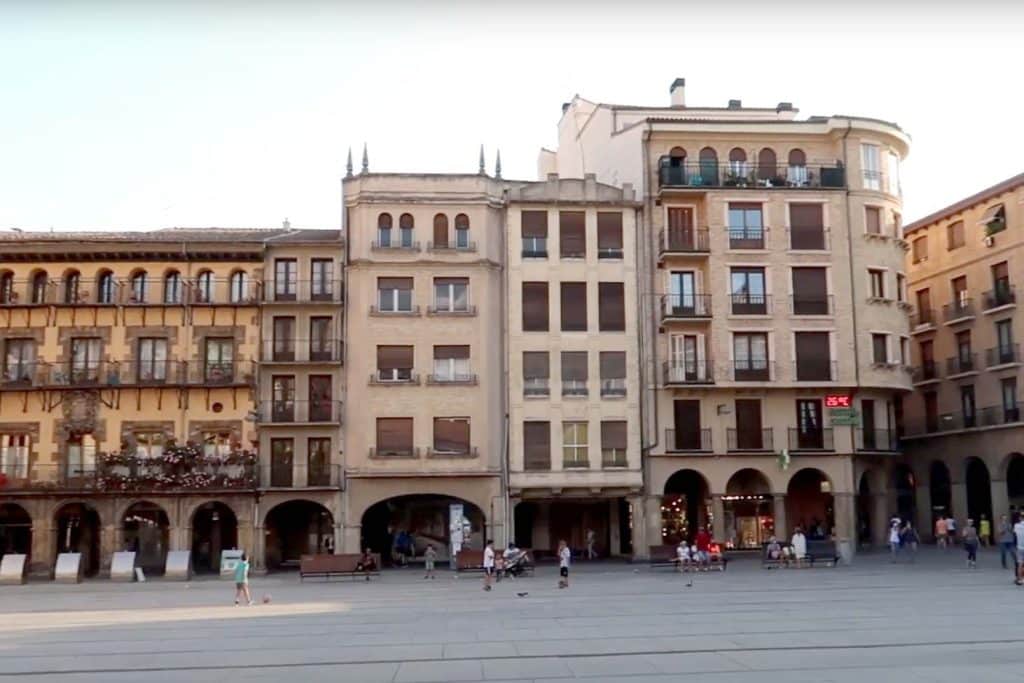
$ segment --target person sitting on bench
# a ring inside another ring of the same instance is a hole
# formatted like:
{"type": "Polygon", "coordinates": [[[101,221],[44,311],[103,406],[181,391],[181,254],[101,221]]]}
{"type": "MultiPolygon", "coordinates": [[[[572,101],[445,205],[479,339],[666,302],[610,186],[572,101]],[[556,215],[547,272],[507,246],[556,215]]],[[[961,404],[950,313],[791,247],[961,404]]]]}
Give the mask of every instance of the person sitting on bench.
{"type": "Polygon", "coordinates": [[[775,536],[771,536],[768,543],[767,550],[767,558],[776,561],[781,560],[783,555],[781,546],[775,536]]]}
{"type": "Polygon", "coordinates": [[[378,569],[376,561],[372,553],[370,548],[366,548],[356,565],[356,572],[374,572],[378,569]]]}
{"type": "Polygon", "coordinates": [[[677,571],[688,571],[691,559],[691,555],[689,547],[685,539],[678,544],[676,552],[677,554],[677,571]]]}

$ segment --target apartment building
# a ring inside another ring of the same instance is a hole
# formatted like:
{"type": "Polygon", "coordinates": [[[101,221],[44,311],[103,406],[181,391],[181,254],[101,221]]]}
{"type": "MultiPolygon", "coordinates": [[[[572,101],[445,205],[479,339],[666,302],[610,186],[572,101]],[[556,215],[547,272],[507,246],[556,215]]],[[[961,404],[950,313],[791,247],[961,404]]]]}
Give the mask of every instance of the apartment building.
{"type": "Polygon", "coordinates": [[[645,498],[643,510],[634,510],[637,549],[692,537],[697,526],[711,527],[715,539],[731,547],[756,547],[773,534],[788,536],[797,523],[851,540],[863,535],[882,539],[895,492],[890,484],[900,396],[911,388],[906,357],[908,330],[898,164],[908,152],[908,138],[895,124],[851,116],[799,116],[787,101],[769,108],[751,108],[734,99],[722,108],[687,104],[683,78],[671,84],[669,106],[655,107],[594,103],[578,96],[563,107],[557,150],[541,150],[538,171],[576,177],[593,172],[601,183],[632,183],[642,195],[644,216],[639,272],[645,400],[650,402],[643,428],[645,498]]]}
{"type": "Polygon", "coordinates": [[[904,446],[908,460],[899,473],[902,509],[930,533],[933,520],[940,514],[979,521],[982,515],[990,520],[1024,506],[1024,427],[1019,406],[1022,358],[1018,341],[1024,337],[1024,324],[1017,309],[1016,284],[1024,279],[1024,174],[1012,177],[907,226],[904,234],[911,245],[908,261],[908,289],[914,312],[911,322],[914,395],[904,402],[904,446]]]}

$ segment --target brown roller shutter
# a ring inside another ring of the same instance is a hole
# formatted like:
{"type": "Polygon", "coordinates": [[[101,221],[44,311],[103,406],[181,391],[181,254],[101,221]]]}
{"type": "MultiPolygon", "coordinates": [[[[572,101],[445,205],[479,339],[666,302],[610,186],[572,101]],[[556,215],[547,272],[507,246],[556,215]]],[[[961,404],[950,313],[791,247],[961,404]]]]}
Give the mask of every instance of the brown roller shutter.
{"type": "Polygon", "coordinates": [[[623,283],[603,283],[598,284],[599,302],[599,331],[625,331],[625,320],[624,287],[623,283]]]}
{"type": "Polygon", "coordinates": [[[600,369],[600,377],[602,380],[609,379],[626,379],[626,356],[625,352],[601,352],[599,357],[600,369]]]}
{"type": "Polygon", "coordinates": [[[395,453],[405,453],[412,450],[413,438],[413,418],[377,418],[377,449],[380,454],[395,453]]]}
{"type": "Polygon", "coordinates": [[[522,287],[522,299],[523,331],[548,331],[549,323],[548,282],[523,282],[522,287]]]}
{"type": "Polygon", "coordinates": [[[388,289],[411,290],[413,289],[413,278],[408,278],[379,277],[378,280],[378,289],[388,289]]]}
{"type": "Polygon", "coordinates": [[[470,356],[470,346],[434,346],[434,359],[468,359],[470,356]]]}
{"type": "Polygon", "coordinates": [[[826,269],[818,267],[801,267],[792,269],[793,309],[795,314],[802,315],[825,315],[829,313],[826,269]]]}
{"type": "Polygon", "coordinates": [[[413,346],[377,346],[377,360],[378,370],[412,369],[413,365],[413,357],[414,355],[413,346]]]}
{"type": "Polygon", "coordinates": [[[446,215],[442,214],[438,214],[434,217],[433,230],[433,242],[435,247],[447,247],[448,243],[448,220],[446,215]]]}
{"type": "Polygon", "coordinates": [[[469,217],[465,214],[457,214],[454,220],[455,230],[469,230],[469,217]]]}
{"type": "Polygon", "coordinates": [[[791,244],[792,249],[812,249],[817,250],[825,248],[824,235],[823,206],[819,204],[801,203],[790,204],[791,244]]]}
{"type": "Polygon", "coordinates": [[[470,424],[467,418],[434,418],[434,446],[435,450],[446,452],[467,453],[470,447],[470,424]]]}
{"type": "Polygon", "coordinates": [[[434,281],[435,285],[440,286],[445,286],[454,284],[458,285],[459,284],[466,285],[470,284],[468,278],[463,278],[451,277],[449,278],[435,278],[434,281]]]}
{"type": "Polygon", "coordinates": [[[622,230],[623,220],[621,212],[598,212],[597,217],[598,241],[598,247],[600,251],[616,250],[620,252],[623,248],[623,235],[622,230]]]}
{"type": "Polygon", "coordinates": [[[871,234],[881,234],[881,210],[876,207],[866,207],[866,231],[871,234]]]}
{"type": "Polygon", "coordinates": [[[563,282],[560,289],[561,299],[561,331],[587,331],[587,310],[586,283],[563,282]]]}
{"type": "Polygon", "coordinates": [[[560,230],[560,256],[564,258],[581,258],[586,256],[585,217],[585,212],[569,211],[559,212],[560,230]]]}
{"type": "Polygon", "coordinates": [[[601,449],[608,449],[625,450],[627,447],[627,423],[624,421],[601,421],[601,449]]]}
{"type": "Polygon", "coordinates": [[[545,421],[529,421],[523,423],[524,451],[524,469],[529,470],[549,470],[551,465],[550,423],[545,421]]]}
{"type": "Polygon", "coordinates": [[[522,237],[527,238],[546,238],[548,234],[547,215],[547,211],[522,211],[522,237]]]}
{"type": "Polygon", "coordinates": [[[386,213],[381,213],[378,218],[378,227],[381,229],[392,229],[392,218],[390,214],[386,213]]]}
{"type": "Polygon", "coordinates": [[[830,344],[828,332],[794,332],[797,363],[797,381],[827,381],[831,379],[830,344]]]}
{"type": "Polygon", "coordinates": [[[561,359],[562,369],[561,373],[563,381],[577,380],[585,382],[588,378],[588,352],[584,351],[580,352],[563,352],[561,354],[561,359]]]}
{"type": "Polygon", "coordinates": [[[401,229],[412,229],[414,226],[414,219],[410,214],[406,213],[401,215],[399,221],[399,225],[401,229]]]}
{"type": "Polygon", "coordinates": [[[548,379],[550,376],[550,367],[549,352],[523,352],[523,373],[524,379],[548,379]]]}
{"type": "Polygon", "coordinates": [[[806,166],[806,154],[800,149],[792,149],[788,155],[788,162],[790,166],[806,166]]]}

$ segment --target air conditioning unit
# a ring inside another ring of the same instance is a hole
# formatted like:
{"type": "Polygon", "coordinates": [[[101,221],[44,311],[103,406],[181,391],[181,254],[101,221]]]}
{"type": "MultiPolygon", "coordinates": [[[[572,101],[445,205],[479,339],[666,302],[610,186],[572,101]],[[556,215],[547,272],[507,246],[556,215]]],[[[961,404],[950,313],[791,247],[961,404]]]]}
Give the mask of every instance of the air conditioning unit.
{"type": "Polygon", "coordinates": [[[986,247],[993,247],[995,243],[995,239],[994,236],[986,236],[984,239],[984,243],[986,247]]]}

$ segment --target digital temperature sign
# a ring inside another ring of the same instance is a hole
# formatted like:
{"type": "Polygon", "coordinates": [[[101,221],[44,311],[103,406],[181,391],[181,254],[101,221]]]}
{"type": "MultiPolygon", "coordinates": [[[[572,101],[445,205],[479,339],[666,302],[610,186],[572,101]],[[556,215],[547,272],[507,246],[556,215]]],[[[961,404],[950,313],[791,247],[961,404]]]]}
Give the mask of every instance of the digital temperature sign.
{"type": "Polygon", "coordinates": [[[825,400],[825,408],[852,408],[852,398],[848,395],[826,395],[825,400]]]}

